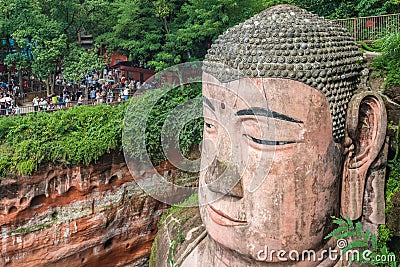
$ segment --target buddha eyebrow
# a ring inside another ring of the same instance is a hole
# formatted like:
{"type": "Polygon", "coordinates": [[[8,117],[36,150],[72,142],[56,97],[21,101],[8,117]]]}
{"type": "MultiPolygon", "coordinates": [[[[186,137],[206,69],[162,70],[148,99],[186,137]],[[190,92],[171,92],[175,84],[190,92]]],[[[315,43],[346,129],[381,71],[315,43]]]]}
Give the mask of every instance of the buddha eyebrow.
{"type": "Polygon", "coordinates": [[[235,113],[236,116],[252,115],[259,116],[263,116],[273,118],[290,122],[300,123],[304,122],[296,119],[277,112],[270,110],[262,108],[256,107],[246,109],[240,110],[235,113]]]}
{"type": "Polygon", "coordinates": [[[214,112],[215,110],[215,108],[208,98],[207,98],[203,96],[202,98],[203,102],[209,106],[214,112]]]}

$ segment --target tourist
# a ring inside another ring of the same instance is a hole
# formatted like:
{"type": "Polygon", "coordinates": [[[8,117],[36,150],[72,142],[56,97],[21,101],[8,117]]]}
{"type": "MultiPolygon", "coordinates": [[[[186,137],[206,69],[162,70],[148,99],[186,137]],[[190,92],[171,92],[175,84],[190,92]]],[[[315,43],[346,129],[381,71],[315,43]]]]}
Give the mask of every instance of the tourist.
{"type": "Polygon", "coordinates": [[[109,89],[107,93],[107,102],[109,103],[113,102],[113,93],[111,89],[109,89]]]}
{"type": "Polygon", "coordinates": [[[51,98],[51,101],[54,106],[57,105],[58,101],[58,98],[54,93],[51,98]]]}
{"type": "Polygon", "coordinates": [[[123,97],[125,101],[128,100],[129,96],[129,88],[127,87],[125,87],[123,93],[123,97]]]}
{"type": "Polygon", "coordinates": [[[17,105],[16,105],[13,110],[13,114],[15,115],[19,115],[21,112],[20,107],[17,105]]]}
{"type": "Polygon", "coordinates": [[[37,94],[32,101],[34,109],[34,110],[36,113],[39,109],[39,102],[40,100],[37,94]]]}
{"type": "Polygon", "coordinates": [[[77,101],[77,105],[80,106],[83,104],[83,96],[84,95],[80,94],[77,101]]]}
{"type": "Polygon", "coordinates": [[[59,95],[58,98],[58,103],[57,104],[59,109],[61,109],[65,104],[64,100],[62,95],[59,95]]]}
{"type": "Polygon", "coordinates": [[[72,105],[70,97],[67,93],[64,97],[64,100],[66,107],[71,107],[72,105]]]}
{"type": "Polygon", "coordinates": [[[2,99],[5,101],[5,107],[7,116],[8,115],[10,115],[12,110],[11,107],[11,105],[12,99],[9,94],[5,94],[7,95],[2,99]]]}
{"type": "Polygon", "coordinates": [[[46,99],[41,98],[39,104],[40,110],[45,111],[47,110],[48,101],[47,103],[46,99]]]}
{"type": "Polygon", "coordinates": [[[91,87],[90,94],[90,99],[93,101],[95,101],[96,97],[96,91],[94,87],[91,87]]]}
{"type": "Polygon", "coordinates": [[[0,100],[0,115],[6,115],[6,103],[3,97],[1,97],[0,100]]]}
{"type": "Polygon", "coordinates": [[[96,102],[97,104],[101,104],[103,99],[101,94],[98,90],[96,93],[96,102]]]}

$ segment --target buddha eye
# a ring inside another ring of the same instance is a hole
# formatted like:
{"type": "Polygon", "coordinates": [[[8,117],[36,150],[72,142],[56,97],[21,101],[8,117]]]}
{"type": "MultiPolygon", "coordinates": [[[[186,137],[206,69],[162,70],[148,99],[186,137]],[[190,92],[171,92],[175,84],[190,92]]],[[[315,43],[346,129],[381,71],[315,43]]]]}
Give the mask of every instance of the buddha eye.
{"type": "Polygon", "coordinates": [[[207,122],[204,122],[206,132],[208,132],[210,134],[215,134],[217,130],[215,125],[207,122]]]}
{"type": "Polygon", "coordinates": [[[212,129],[215,129],[215,126],[212,124],[205,122],[206,129],[207,128],[212,129]]]}
{"type": "Polygon", "coordinates": [[[258,139],[251,136],[247,134],[242,135],[244,136],[251,141],[257,144],[266,145],[275,145],[273,146],[280,145],[284,145],[288,144],[295,143],[294,141],[274,141],[258,139]]]}

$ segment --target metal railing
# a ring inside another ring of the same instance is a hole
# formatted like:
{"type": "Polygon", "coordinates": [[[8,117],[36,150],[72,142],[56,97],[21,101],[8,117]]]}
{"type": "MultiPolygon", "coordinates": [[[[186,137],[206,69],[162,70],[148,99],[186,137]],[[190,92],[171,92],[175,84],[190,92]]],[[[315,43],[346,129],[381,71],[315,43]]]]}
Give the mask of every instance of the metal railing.
{"type": "MultiPolygon", "coordinates": [[[[28,113],[39,112],[51,112],[59,110],[63,110],[77,106],[88,106],[101,104],[105,104],[114,105],[119,104],[125,101],[123,98],[118,101],[114,97],[112,101],[102,100],[104,101],[92,100],[83,100],[81,104],[76,101],[71,101],[67,103],[58,103],[50,106],[53,106],[49,109],[50,105],[41,105],[35,106],[31,105],[23,106],[19,106],[18,109],[16,107],[12,108],[0,109],[0,117],[5,116],[23,115],[28,113]]],[[[134,95],[132,94],[128,96],[130,98],[134,95]]]]}
{"type": "MultiPolygon", "coordinates": [[[[119,104],[125,101],[125,98],[122,94],[124,88],[112,88],[113,96],[110,98],[106,96],[102,97],[101,100],[95,99],[86,99],[81,102],[83,103],[78,103],[78,101],[71,101],[67,103],[65,102],[53,104],[53,105],[49,104],[45,106],[39,104],[36,108],[33,104],[19,106],[17,109],[16,107],[5,109],[0,108],[0,117],[5,116],[21,115],[29,113],[38,112],[51,112],[63,109],[67,109],[73,107],[83,105],[87,106],[101,104],[107,104],[114,105],[119,104]]],[[[128,98],[136,97],[142,95],[147,91],[155,89],[153,88],[142,88],[133,90],[133,92],[129,93],[128,98]]]]}
{"type": "Polygon", "coordinates": [[[388,34],[398,32],[400,31],[400,14],[392,14],[388,15],[374,16],[332,20],[339,24],[343,27],[349,30],[352,35],[356,41],[362,41],[366,42],[370,41],[374,41],[383,37],[388,34]]]}

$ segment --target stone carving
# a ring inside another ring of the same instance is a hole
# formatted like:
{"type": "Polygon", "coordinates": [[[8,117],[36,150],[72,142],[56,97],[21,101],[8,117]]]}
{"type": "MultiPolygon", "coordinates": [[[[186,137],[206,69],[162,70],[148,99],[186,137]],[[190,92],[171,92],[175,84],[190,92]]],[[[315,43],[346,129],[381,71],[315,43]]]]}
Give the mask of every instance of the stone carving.
{"type": "Polygon", "coordinates": [[[344,136],[344,119],[347,105],[355,91],[360,85],[360,73],[366,76],[369,72],[363,72],[362,55],[348,31],[330,21],[324,19],[299,8],[280,5],[266,10],[244,22],[229,29],[217,39],[209,51],[204,62],[204,71],[213,75],[221,81],[238,78],[238,76],[249,77],[269,77],[286,78],[302,82],[323,92],[330,104],[334,138],[339,139],[344,136]],[[226,66],[231,68],[226,71],[226,66]]]}
{"type": "Polygon", "coordinates": [[[368,73],[364,68],[362,56],[347,31],[330,22],[297,7],[281,5],[266,10],[246,21],[228,30],[219,37],[206,56],[203,79],[204,113],[205,120],[199,195],[201,216],[208,235],[178,265],[186,266],[341,266],[342,262],[329,257],[328,248],[335,249],[336,242],[323,239],[333,228],[331,216],[349,216],[352,220],[361,219],[371,227],[384,222],[383,208],[382,167],[385,163],[384,145],[386,126],[386,112],[382,99],[375,93],[367,91],[365,77],[368,73]],[[294,259],[297,254],[288,255],[293,250],[301,256],[303,251],[315,251],[316,260],[294,259]],[[277,251],[287,252],[280,257],[288,261],[282,262],[277,251]]]}

